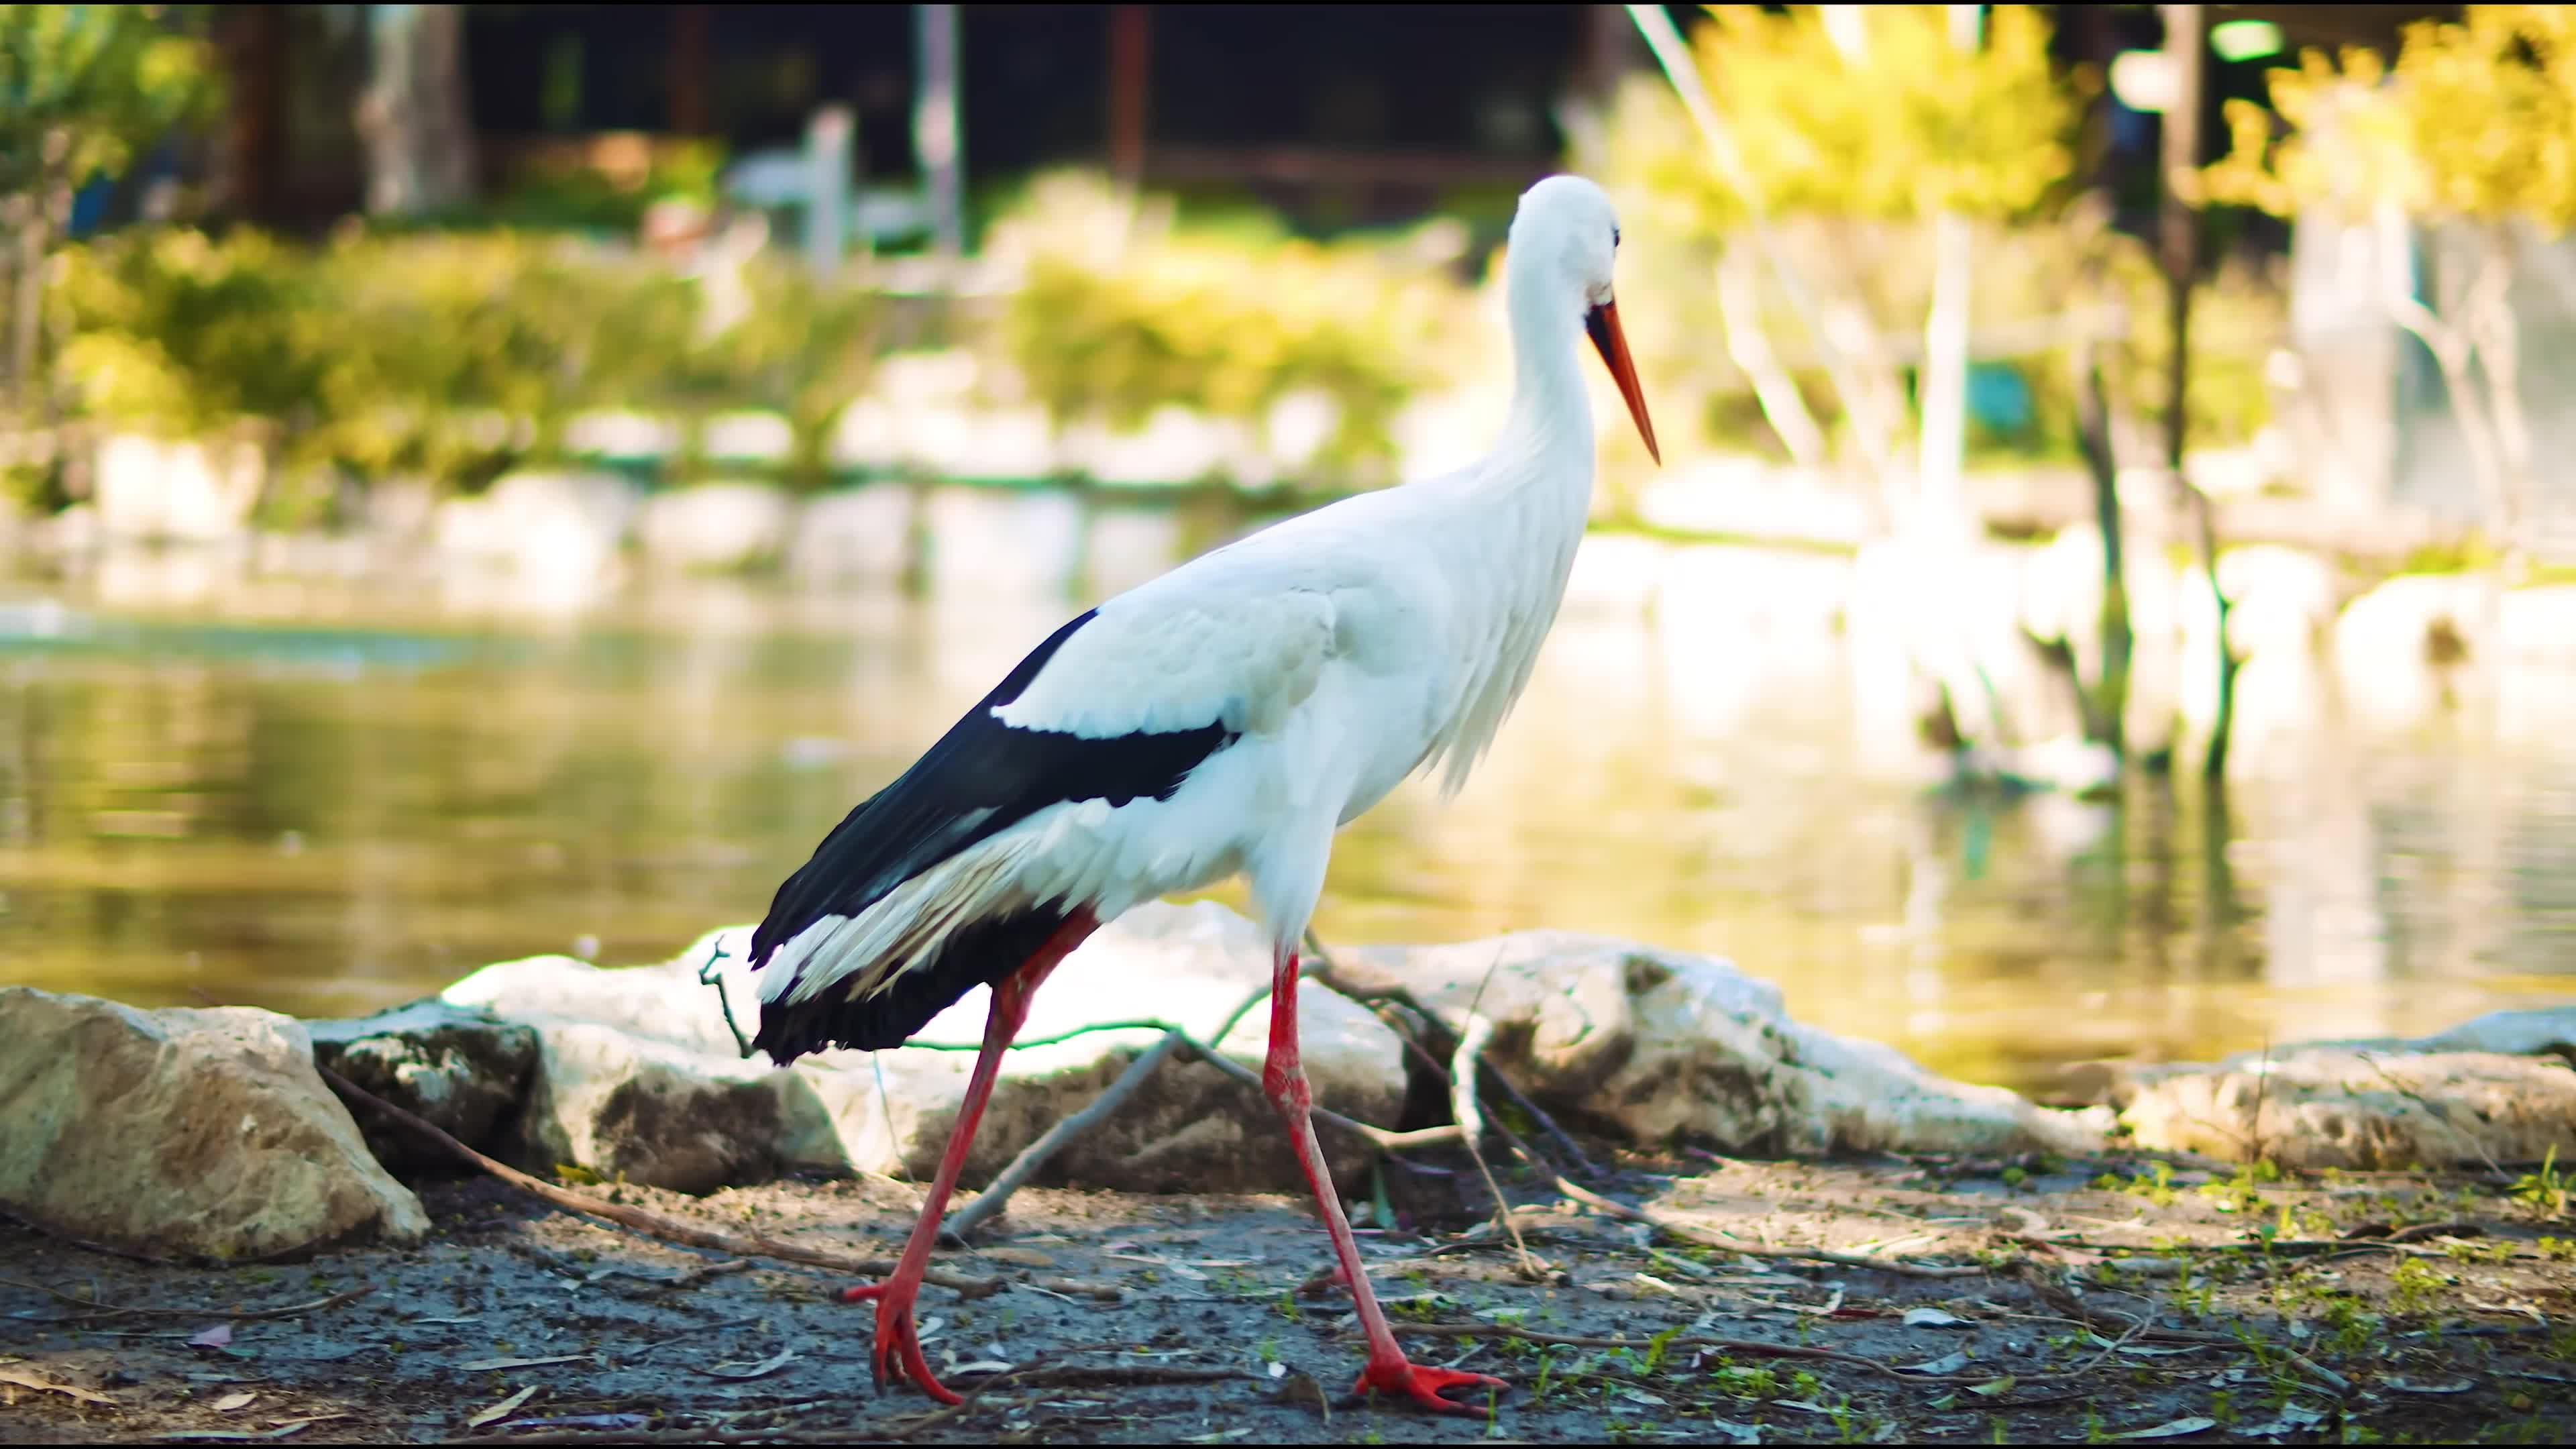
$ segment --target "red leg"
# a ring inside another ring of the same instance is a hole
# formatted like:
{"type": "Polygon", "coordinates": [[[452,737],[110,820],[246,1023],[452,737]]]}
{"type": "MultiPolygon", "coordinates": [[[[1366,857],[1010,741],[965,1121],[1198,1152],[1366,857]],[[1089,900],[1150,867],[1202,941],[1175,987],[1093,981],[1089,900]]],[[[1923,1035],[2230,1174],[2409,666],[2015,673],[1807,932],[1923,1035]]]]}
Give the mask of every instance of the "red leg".
{"type": "Polygon", "coordinates": [[[1297,1025],[1298,959],[1293,951],[1284,952],[1274,972],[1271,1033],[1264,1074],[1264,1090],[1283,1119],[1300,1164],[1315,1197],[1368,1342],[1368,1358],[1354,1392],[1374,1390],[1391,1395],[1403,1395],[1424,1406],[1449,1412],[1473,1412],[1476,1406],[1442,1398],[1444,1389],[1474,1385],[1505,1388],[1504,1381],[1487,1376],[1411,1365],[1405,1357],[1376,1302],[1311,1123],[1312,1089],[1302,1067],[1297,1025]]]}
{"type": "Polygon", "coordinates": [[[986,1031],[958,1118],[913,1231],[894,1273],[885,1282],[845,1290],[844,1301],[877,1301],[874,1353],[875,1378],[881,1383],[909,1379],[934,1398],[952,1405],[963,1401],[937,1381],[929,1369],[915,1327],[914,1308],[947,1201],[954,1188],[996,1078],[1000,1059],[1024,1021],[1030,996],[1067,953],[1097,928],[1098,922],[1086,911],[1073,915],[1024,966],[993,987],[986,1031]]]}

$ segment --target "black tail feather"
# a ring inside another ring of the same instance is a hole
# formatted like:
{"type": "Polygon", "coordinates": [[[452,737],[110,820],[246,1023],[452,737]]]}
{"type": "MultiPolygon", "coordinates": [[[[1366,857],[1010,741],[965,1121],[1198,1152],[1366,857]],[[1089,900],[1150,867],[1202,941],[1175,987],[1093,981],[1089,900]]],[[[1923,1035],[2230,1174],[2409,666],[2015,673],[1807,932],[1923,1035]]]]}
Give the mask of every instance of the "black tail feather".
{"type": "Polygon", "coordinates": [[[798,1003],[764,1003],[753,1043],[780,1064],[835,1046],[867,1051],[896,1048],[976,986],[997,984],[1031,960],[1070,918],[1070,910],[1049,908],[1021,912],[970,924],[952,932],[936,957],[895,977],[883,990],[863,1000],[851,1001],[837,987],[798,1003]]]}

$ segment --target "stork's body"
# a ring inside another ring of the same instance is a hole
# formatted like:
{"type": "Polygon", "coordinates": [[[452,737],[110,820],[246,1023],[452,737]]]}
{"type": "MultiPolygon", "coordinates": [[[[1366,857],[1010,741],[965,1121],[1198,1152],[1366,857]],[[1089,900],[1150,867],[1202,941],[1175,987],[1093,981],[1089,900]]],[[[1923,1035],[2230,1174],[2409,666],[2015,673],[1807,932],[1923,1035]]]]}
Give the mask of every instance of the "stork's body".
{"type": "Polygon", "coordinates": [[[1377,1311],[1307,1117],[1311,1098],[1296,1052],[1296,951],[1321,891],[1333,834],[1418,770],[1440,769],[1444,792],[1458,788],[1519,695],[1556,613],[1590,505],[1595,437],[1575,344],[1588,325],[1643,427],[1647,424],[1608,294],[1617,230],[1606,198],[1586,181],[1553,177],[1522,198],[1506,275],[1516,359],[1515,399],[1503,436],[1484,461],[1453,474],[1346,500],[1242,539],[1101,605],[1048,638],[905,775],[853,812],[782,889],[753,942],[764,1004],[757,1043],[780,1061],[829,1045],[892,1048],[978,983],[995,989],[986,1039],[954,1137],[897,1274],[878,1288],[878,1372],[907,1375],[942,1398],[913,1337],[910,1303],[995,1070],[1037,984],[1091,930],[1140,903],[1242,873],[1273,940],[1276,983],[1266,1089],[1286,1121],[1372,1344],[1363,1384],[1454,1409],[1438,1389],[1488,1379],[1407,1365],[1377,1311]]]}

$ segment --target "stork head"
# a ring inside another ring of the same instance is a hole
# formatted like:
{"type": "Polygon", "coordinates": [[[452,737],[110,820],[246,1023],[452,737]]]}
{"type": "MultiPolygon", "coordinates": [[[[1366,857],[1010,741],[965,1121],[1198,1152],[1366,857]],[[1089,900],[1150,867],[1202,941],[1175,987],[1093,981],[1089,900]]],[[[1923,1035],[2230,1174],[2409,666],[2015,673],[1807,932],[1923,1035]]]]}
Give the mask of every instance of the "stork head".
{"type": "Polygon", "coordinates": [[[1511,265],[1516,272],[1525,265],[1533,269],[1546,305],[1578,308],[1587,333],[1617,385],[1650,455],[1661,461],[1651,422],[1619,319],[1612,283],[1620,234],[1615,210],[1608,196],[1592,181],[1573,175],[1555,175],[1539,181],[1521,196],[1509,234],[1511,265]]]}

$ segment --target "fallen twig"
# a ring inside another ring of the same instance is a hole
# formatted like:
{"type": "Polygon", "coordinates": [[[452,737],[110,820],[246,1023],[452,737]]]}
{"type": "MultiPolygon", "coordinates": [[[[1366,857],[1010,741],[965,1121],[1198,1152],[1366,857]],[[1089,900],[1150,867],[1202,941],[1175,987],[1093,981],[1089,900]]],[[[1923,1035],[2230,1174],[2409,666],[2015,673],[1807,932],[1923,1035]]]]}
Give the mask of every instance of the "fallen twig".
{"type": "Polygon", "coordinates": [[[1931,1265],[1817,1248],[1777,1247],[1747,1243],[1653,1210],[1626,1205],[1586,1189],[1559,1175],[1555,1184],[1559,1191],[1577,1201],[1626,1220],[1643,1223],[1692,1242],[1758,1258],[1806,1260],[1875,1270],[1906,1276],[1934,1278],[1974,1277],[1997,1270],[1987,1265],[1931,1265]]]}
{"type": "MultiPolygon", "coordinates": [[[[1179,1028],[1166,1028],[1160,1041],[1137,1057],[1101,1095],[1080,1111],[1055,1123],[1048,1131],[1022,1151],[973,1200],[949,1215],[941,1228],[942,1235],[964,1245],[976,1228],[1001,1212],[1011,1196],[1063,1148],[1107,1118],[1181,1048],[1196,1044],[1179,1028]]],[[[1213,1038],[1221,1043],[1246,1013],[1272,993],[1266,982],[1231,1012],[1213,1038]]]]}
{"type": "Polygon", "coordinates": [[[1149,1050],[1137,1056],[1109,1087],[1078,1113],[1059,1119],[1039,1138],[1025,1147],[975,1198],[947,1216],[940,1229],[941,1236],[964,1245],[978,1227],[1001,1212],[1017,1189],[1035,1175],[1059,1150],[1106,1119],[1174,1055],[1184,1041],[1178,1033],[1167,1033],[1149,1050]]]}
{"type": "MultiPolygon", "coordinates": [[[[1936,1384],[1967,1376],[1901,1374],[1892,1367],[1861,1356],[1816,1347],[1751,1340],[1688,1335],[1678,1335],[1663,1342],[1666,1353],[1675,1348],[1711,1349],[1724,1352],[1797,1358],[1836,1363],[1867,1369],[1908,1384],[1936,1384]]],[[[1501,1324],[1429,1324],[1393,1321],[1390,1326],[1399,1336],[1407,1334],[1458,1339],[1514,1339],[1551,1346],[1651,1351],[1655,1344],[1643,1339],[1585,1336],[1554,1333],[1501,1324]]]]}
{"type": "Polygon", "coordinates": [[[297,1317],[338,1307],[374,1293],[373,1286],[365,1285],[310,1302],[263,1310],[237,1310],[116,1305],[83,1298],[41,1284],[0,1276],[0,1284],[41,1293],[72,1306],[87,1310],[83,1316],[104,1317],[130,1315],[191,1319],[215,1318],[236,1321],[270,1320],[297,1317]]]}
{"type": "Polygon", "coordinates": [[[1480,1141],[1486,1127],[1476,1089],[1478,1058],[1493,1032],[1491,1020],[1471,1010],[1459,1039],[1450,1074],[1452,1107],[1468,1153],[1491,1194],[1496,1216],[1513,1244],[1518,1269],[1524,1278],[1535,1283],[1546,1278],[1547,1267],[1531,1252],[1513,1220],[1511,1208],[1482,1153],[1480,1141]]]}
{"type": "Polygon", "coordinates": [[[886,1423],[853,1424],[834,1429],[791,1430],[774,1427],[727,1430],[708,1428],[645,1432],[585,1431],[486,1435],[437,1441],[449,1445],[531,1444],[788,1443],[847,1443],[909,1438],[956,1422],[998,1391],[1033,1387],[1102,1386],[1141,1386],[1253,1380],[1248,1370],[1142,1365],[1031,1365],[971,1382],[960,1390],[961,1403],[886,1423]]]}
{"type": "MultiPolygon", "coordinates": [[[[861,1257],[788,1243],[761,1235],[739,1235],[717,1232],[637,1208],[611,1202],[550,1184],[482,1154],[422,1119],[373,1095],[317,1062],[316,1070],[338,1093],[435,1142],[489,1174],[555,1206],[614,1223],[654,1237],[736,1257],[761,1257],[869,1277],[881,1277],[894,1271],[894,1259],[861,1257]]],[[[970,1276],[934,1267],[924,1273],[927,1282],[952,1289],[969,1300],[989,1296],[1004,1287],[1003,1279],[970,1276]]]]}
{"type": "MultiPolygon", "coordinates": [[[[2051,1281],[2040,1271],[2028,1271],[2019,1275],[2024,1284],[2055,1310],[2098,1334],[2106,1327],[2119,1329],[2122,1343],[2134,1339],[2167,1344],[2188,1344],[2246,1352],[2252,1351],[2244,1341],[2234,1335],[2202,1331],[2159,1328],[2111,1310],[2096,1309],[2051,1281]]],[[[2264,1343],[2264,1350],[2277,1353],[2294,1362],[2339,1394],[2349,1393],[2351,1385],[2345,1377],[2317,1363],[2282,1342],[2264,1343]]]]}
{"type": "MultiPolygon", "coordinates": [[[[1397,1151],[1456,1142],[1462,1133],[1454,1124],[1408,1131],[1394,1131],[1377,1127],[1342,1115],[1320,1106],[1313,1106],[1311,1112],[1314,1122],[1335,1127],[1361,1137],[1384,1151],[1397,1151]]],[[[1186,1045],[1202,1060],[1230,1077],[1259,1089],[1262,1085],[1259,1075],[1241,1064],[1195,1041],[1186,1041],[1186,1045]]]]}
{"type": "MultiPolygon", "coordinates": [[[[1362,982],[1349,973],[1310,927],[1303,938],[1309,958],[1305,974],[1338,994],[1367,1006],[1387,1002],[1407,1010],[1446,1033],[1450,1029],[1400,982],[1362,982]]],[[[1484,1062],[1483,1069],[1521,1111],[1525,1112],[1571,1159],[1583,1176],[1594,1178],[1604,1176],[1571,1135],[1491,1062],[1484,1062]]],[[[1434,1068],[1443,1064],[1428,1047],[1406,1040],[1434,1068]]]]}

